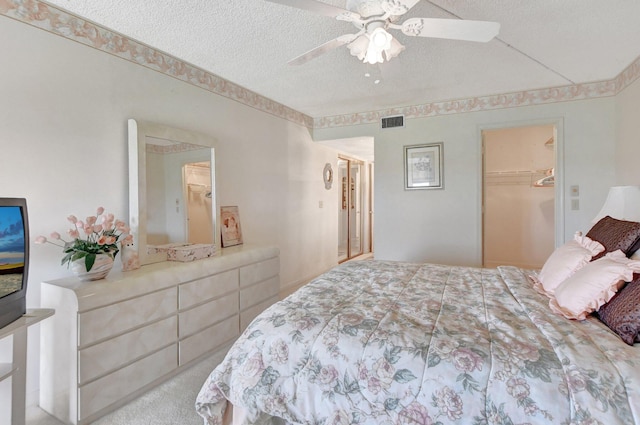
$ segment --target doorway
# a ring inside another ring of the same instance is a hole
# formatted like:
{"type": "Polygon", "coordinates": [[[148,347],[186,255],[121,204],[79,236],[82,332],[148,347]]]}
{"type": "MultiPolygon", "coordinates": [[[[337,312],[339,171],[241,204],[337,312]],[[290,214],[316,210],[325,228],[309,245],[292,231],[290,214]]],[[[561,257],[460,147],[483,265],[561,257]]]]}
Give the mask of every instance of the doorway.
{"type": "Polygon", "coordinates": [[[338,157],[338,182],[340,185],[339,195],[338,246],[338,262],[343,262],[355,257],[363,254],[363,246],[364,242],[363,238],[364,222],[363,216],[364,200],[364,188],[365,180],[363,175],[365,162],[345,157],[338,157]]]}
{"type": "Polygon", "coordinates": [[[484,130],[482,132],[483,154],[483,267],[492,268],[502,265],[512,265],[527,269],[536,269],[542,266],[555,247],[555,146],[557,130],[554,124],[484,130]]]}
{"type": "Polygon", "coordinates": [[[209,244],[213,243],[213,222],[211,174],[211,162],[198,162],[196,163],[188,163],[183,166],[183,176],[186,212],[186,240],[188,243],[201,244],[199,243],[209,244]]]}

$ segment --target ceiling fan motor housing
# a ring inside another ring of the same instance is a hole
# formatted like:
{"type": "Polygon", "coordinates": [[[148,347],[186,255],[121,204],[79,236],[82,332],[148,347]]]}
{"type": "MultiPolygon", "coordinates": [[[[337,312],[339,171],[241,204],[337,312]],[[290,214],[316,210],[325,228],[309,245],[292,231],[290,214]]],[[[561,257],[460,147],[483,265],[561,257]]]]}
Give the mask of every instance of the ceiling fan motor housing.
{"type": "Polygon", "coordinates": [[[359,14],[362,18],[366,19],[373,16],[382,16],[385,12],[382,7],[380,0],[347,0],[347,9],[351,11],[359,14]]]}

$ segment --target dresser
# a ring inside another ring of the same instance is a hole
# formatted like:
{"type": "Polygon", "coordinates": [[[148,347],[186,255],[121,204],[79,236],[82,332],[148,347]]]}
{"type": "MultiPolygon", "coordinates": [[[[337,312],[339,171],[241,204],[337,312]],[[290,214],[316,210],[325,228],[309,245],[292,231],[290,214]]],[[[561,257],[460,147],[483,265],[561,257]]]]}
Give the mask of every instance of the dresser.
{"type": "Polygon", "coordinates": [[[279,299],[279,250],[275,247],[254,247],[243,245],[224,249],[215,257],[187,263],[167,262],[147,265],[135,271],[123,272],[113,270],[105,280],[83,283],[73,277],[41,283],[41,307],[54,308],[57,313],[41,325],[40,407],[66,424],[86,424],[121,406],[184,369],[231,343],[258,314],[279,299]]]}

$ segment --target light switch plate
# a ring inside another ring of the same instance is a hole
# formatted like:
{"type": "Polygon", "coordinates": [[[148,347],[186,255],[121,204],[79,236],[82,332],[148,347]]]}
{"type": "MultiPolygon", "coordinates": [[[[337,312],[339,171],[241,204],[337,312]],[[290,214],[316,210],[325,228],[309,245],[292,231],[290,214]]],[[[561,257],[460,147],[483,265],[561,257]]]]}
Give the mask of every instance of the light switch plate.
{"type": "Polygon", "coordinates": [[[577,185],[574,185],[570,186],[570,193],[571,197],[578,197],[579,195],[579,186],[577,185]]]}

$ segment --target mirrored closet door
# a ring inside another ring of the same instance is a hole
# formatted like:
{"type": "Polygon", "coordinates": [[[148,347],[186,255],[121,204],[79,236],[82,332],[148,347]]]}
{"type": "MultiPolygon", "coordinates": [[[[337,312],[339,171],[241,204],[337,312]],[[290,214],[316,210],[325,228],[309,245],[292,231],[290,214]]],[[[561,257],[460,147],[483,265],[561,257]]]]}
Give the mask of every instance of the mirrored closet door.
{"type": "Polygon", "coordinates": [[[342,262],[362,254],[363,252],[363,237],[364,179],[364,162],[343,157],[340,157],[338,161],[338,182],[340,185],[339,198],[339,221],[338,228],[339,232],[338,245],[338,261],[342,262]]]}

